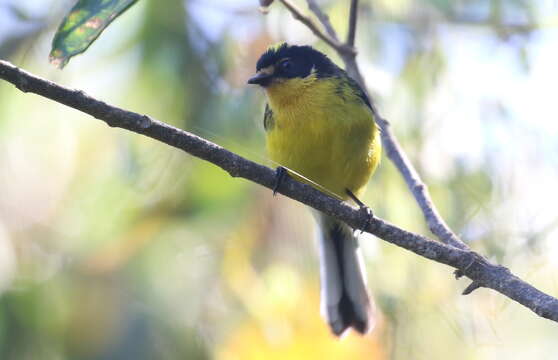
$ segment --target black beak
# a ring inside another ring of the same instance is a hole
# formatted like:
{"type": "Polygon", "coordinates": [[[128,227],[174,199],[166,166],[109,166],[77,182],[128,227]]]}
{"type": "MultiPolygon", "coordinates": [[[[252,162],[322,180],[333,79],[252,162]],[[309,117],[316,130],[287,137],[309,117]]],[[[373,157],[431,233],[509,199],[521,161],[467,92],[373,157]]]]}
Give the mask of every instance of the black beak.
{"type": "Polygon", "coordinates": [[[266,73],[260,72],[254,76],[247,81],[248,84],[255,84],[260,85],[264,87],[270,84],[273,76],[274,75],[266,73]]]}

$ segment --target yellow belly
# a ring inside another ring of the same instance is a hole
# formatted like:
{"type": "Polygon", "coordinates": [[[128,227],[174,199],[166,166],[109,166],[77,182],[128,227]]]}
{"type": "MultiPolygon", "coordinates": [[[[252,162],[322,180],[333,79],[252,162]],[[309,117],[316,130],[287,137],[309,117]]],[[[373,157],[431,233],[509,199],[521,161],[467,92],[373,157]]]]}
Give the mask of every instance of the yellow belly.
{"type": "Polygon", "coordinates": [[[269,155],[273,161],[301,175],[317,188],[323,187],[343,199],[347,199],[346,189],[351,190],[356,196],[360,195],[379,162],[381,149],[378,130],[373,118],[372,112],[366,105],[354,98],[340,97],[334,93],[336,84],[330,81],[316,81],[307,91],[298,92],[296,96],[284,96],[286,89],[277,87],[268,89],[269,104],[273,112],[274,125],[267,131],[267,147],[269,155]]]}

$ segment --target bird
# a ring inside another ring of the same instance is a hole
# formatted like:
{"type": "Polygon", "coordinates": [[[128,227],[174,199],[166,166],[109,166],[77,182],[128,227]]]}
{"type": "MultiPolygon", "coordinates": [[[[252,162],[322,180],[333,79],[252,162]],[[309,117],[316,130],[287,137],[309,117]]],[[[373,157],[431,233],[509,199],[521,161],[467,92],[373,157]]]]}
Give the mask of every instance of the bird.
{"type": "MultiPolygon", "coordinates": [[[[375,121],[376,112],[367,95],[357,82],[323,53],[307,45],[291,45],[282,43],[268,47],[256,63],[256,73],[247,83],[262,86],[267,98],[264,114],[264,125],[268,157],[290,176],[344,201],[358,200],[379,163],[381,156],[380,131],[375,121]]],[[[367,288],[362,256],[355,231],[346,224],[320,212],[314,210],[314,216],[320,230],[319,240],[321,311],[334,335],[340,336],[351,328],[362,334],[368,333],[375,325],[375,309],[367,288]]]]}

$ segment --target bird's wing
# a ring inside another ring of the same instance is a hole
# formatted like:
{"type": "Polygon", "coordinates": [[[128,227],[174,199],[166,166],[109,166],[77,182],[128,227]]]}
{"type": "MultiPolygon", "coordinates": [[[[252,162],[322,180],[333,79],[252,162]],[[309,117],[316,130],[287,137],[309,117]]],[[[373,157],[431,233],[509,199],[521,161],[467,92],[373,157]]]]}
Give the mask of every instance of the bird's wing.
{"type": "Polygon", "coordinates": [[[366,93],[358,83],[358,82],[353,79],[347,75],[347,82],[349,86],[366,105],[374,112],[375,112],[375,110],[372,105],[370,100],[366,93]]]}
{"type": "Polygon", "coordinates": [[[264,128],[266,131],[270,131],[273,128],[274,124],[273,112],[267,103],[265,107],[264,118],[264,128]]]}
{"type": "Polygon", "coordinates": [[[359,83],[347,75],[347,81],[348,85],[371,111],[373,115],[374,121],[378,121],[378,113],[374,103],[371,100],[366,93],[359,84],[359,83]]]}

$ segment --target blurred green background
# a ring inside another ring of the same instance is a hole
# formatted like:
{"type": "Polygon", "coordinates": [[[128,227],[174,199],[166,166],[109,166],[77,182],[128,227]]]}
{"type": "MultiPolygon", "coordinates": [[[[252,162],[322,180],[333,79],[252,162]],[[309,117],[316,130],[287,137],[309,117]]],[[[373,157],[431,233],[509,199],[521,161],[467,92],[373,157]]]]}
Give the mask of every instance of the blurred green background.
{"type": "MultiPolygon", "coordinates": [[[[338,342],[319,316],[318,268],[312,219],[306,207],[241,179],[234,179],[215,167],[155,141],[114,128],[74,110],[33,95],[26,95],[0,80],[0,359],[495,359],[554,359],[558,326],[486,288],[461,297],[466,280],[454,281],[450,268],[423,259],[367,235],[361,241],[380,319],[375,332],[362,339],[351,332],[338,342]]],[[[558,7],[557,0],[396,0],[362,1],[357,39],[358,60],[375,101],[428,185],[439,209],[452,228],[476,250],[505,265],[527,281],[554,296],[558,295],[558,214],[558,113],[556,106],[558,7]]],[[[54,31],[74,2],[38,0],[0,0],[0,57],[34,73],[116,105],[151,116],[197,134],[253,160],[268,165],[263,142],[263,92],[244,83],[254,71],[257,58],[269,44],[281,41],[315,46],[342,62],[276,2],[264,16],[255,0],[139,1],[101,35],[86,53],[71,60],[62,72],[47,62],[54,31]]],[[[429,235],[420,211],[393,165],[385,158],[364,199],[380,216],[404,228],[429,235]]],[[[319,1],[342,36],[346,31],[349,1],[319,1]]],[[[296,2],[306,11],[305,1],[296,2]]]]}

